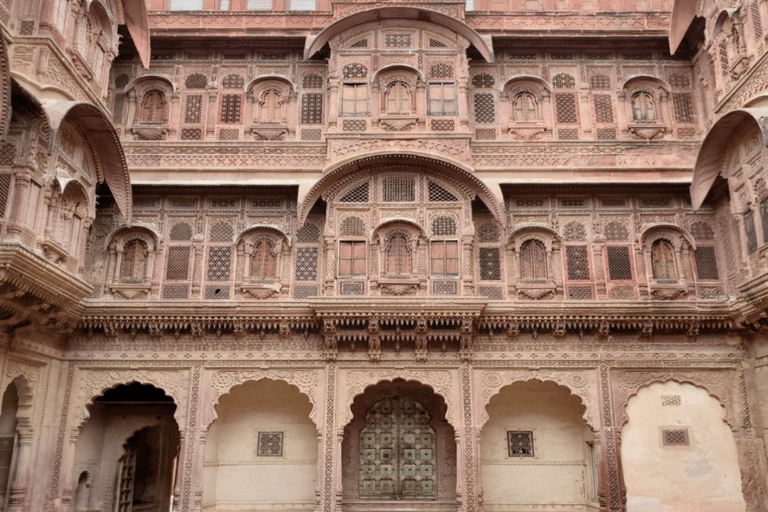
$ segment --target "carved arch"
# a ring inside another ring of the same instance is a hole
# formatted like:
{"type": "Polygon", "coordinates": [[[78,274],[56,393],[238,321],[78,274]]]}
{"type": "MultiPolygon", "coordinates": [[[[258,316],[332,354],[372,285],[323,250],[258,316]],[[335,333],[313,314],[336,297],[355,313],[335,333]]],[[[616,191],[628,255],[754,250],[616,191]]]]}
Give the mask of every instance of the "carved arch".
{"type": "Polygon", "coordinates": [[[130,227],[121,227],[115,230],[105,238],[105,249],[113,243],[119,244],[121,246],[127,241],[138,238],[146,242],[151,242],[148,247],[148,251],[157,250],[159,246],[159,236],[154,230],[144,226],[137,226],[130,227]],[[135,234],[143,234],[143,237],[131,237],[135,234]]]}
{"type": "Polygon", "coordinates": [[[378,70],[371,74],[371,83],[376,82],[382,74],[400,69],[413,74],[417,76],[421,82],[425,82],[426,79],[423,73],[419,70],[409,65],[405,64],[388,64],[378,69],[378,70]]]}
{"type": "Polygon", "coordinates": [[[516,75],[505,81],[500,87],[499,92],[503,92],[506,90],[514,88],[518,84],[533,83],[543,90],[537,92],[541,92],[545,91],[551,93],[553,89],[551,85],[546,81],[539,77],[530,75],[516,75]]]}
{"type": "Polygon", "coordinates": [[[649,236],[653,238],[652,234],[665,230],[675,231],[687,241],[694,251],[696,248],[695,238],[685,229],[677,225],[664,223],[662,224],[656,224],[649,227],[642,231],[640,235],[640,246],[645,249],[646,243],[649,236]]]}
{"type": "Polygon", "coordinates": [[[527,223],[516,227],[509,233],[506,244],[514,243],[516,237],[530,233],[546,233],[547,236],[551,237],[553,241],[560,241],[561,237],[558,232],[546,224],[534,223],[527,223]]]}
{"type": "Polygon", "coordinates": [[[57,178],[53,181],[59,186],[62,196],[69,194],[80,194],[86,203],[85,207],[89,218],[93,219],[95,216],[95,204],[90,200],[90,196],[87,189],[85,187],[80,181],[70,178],[57,178]]]}
{"type": "Polygon", "coordinates": [[[292,243],[291,237],[286,231],[279,227],[274,225],[263,223],[258,223],[248,227],[235,237],[235,245],[237,245],[247,236],[255,231],[264,230],[272,232],[285,240],[288,247],[290,247],[292,243]]]}
{"type": "Polygon", "coordinates": [[[276,81],[283,83],[288,86],[289,90],[292,92],[296,92],[296,86],[291,80],[286,77],[279,75],[264,75],[256,78],[245,84],[244,88],[244,92],[248,92],[252,88],[256,87],[260,83],[271,80],[276,81]]]}
{"type": "Polygon", "coordinates": [[[16,418],[19,423],[18,427],[28,430],[32,428],[34,387],[39,379],[41,367],[16,360],[8,360],[6,370],[0,395],[5,391],[11,383],[15,385],[18,397],[18,402],[16,418]]]}
{"type": "Polygon", "coordinates": [[[640,90],[645,90],[649,86],[666,91],[668,94],[671,90],[671,86],[667,82],[660,78],[648,75],[635,75],[624,81],[621,85],[621,90],[631,93],[640,90]]]}
{"type": "Polygon", "coordinates": [[[382,230],[386,229],[386,227],[395,224],[405,224],[416,229],[421,237],[427,238],[426,232],[422,226],[413,219],[405,217],[391,217],[383,220],[372,230],[370,239],[372,243],[382,230]]]}
{"type": "Polygon", "coordinates": [[[124,88],[124,92],[127,93],[141,84],[145,82],[158,81],[168,85],[173,93],[178,92],[178,84],[170,77],[172,76],[158,73],[148,74],[132,79],[124,88]]]}

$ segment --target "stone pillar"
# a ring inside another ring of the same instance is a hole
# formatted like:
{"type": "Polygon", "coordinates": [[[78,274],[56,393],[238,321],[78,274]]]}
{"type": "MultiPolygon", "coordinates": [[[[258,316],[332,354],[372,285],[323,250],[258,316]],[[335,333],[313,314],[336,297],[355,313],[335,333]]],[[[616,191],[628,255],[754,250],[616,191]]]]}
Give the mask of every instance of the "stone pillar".
{"type": "Polygon", "coordinates": [[[461,405],[456,408],[457,412],[462,411],[462,415],[456,414],[456,423],[463,422],[456,425],[457,443],[457,489],[458,511],[463,512],[480,512],[482,508],[479,499],[479,488],[477,478],[478,468],[479,440],[472,406],[473,402],[472,370],[469,362],[463,362],[460,368],[460,383],[461,405]]]}
{"type": "Polygon", "coordinates": [[[188,405],[186,426],[179,425],[181,436],[177,479],[173,499],[173,512],[200,512],[202,505],[203,481],[203,456],[206,433],[200,419],[201,404],[200,396],[202,365],[197,364],[192,368],[188,404],[178,404],[179,408],[188,405]]]}
{"type": "Polygon", "coordinates": [[[459,132],[466,133],[470,131],[469,122],[469,110],[467,89],[468,85],[466,78],[463,78],[458,81],[458,99],[459,132]]]}
{"type": "Polygon", "coordinates": [[[194,259],[192,273],[192,281],[190,298],[198,298],[199,300],[202,286],[201,281],[202,283],[203,258],[205,249],[204,245],[193,245],[194,259]]]}
{"type": "Polygon", "coordinates": [[[335,277],[335,242],[333,238],[329,237],[325,241],[325,250],[326,254],[325,261],[326,268],[325,266],[323,289],[323,295],[334,295],[335,277]]]}
{"type": "Polygon", "coordinates": [[[341,498],[343,493],[341,477],[341,443],[343,436],[343,427],[339,429],[341,433],[337,432],[336,423],[336,410],[338,370],[335,364],[327,364],[326,371],[327,378],[326,382],[325,425],[320,427],[322,439],[321,456],[318,461],[319,503],[318,512],[336,512],[338,505],[337,501],[341,498]]]}
{"type": "Polygon", "coordinates": [[[26,168],[16,168],[14,171],[14,187],[13,202],[11,210],[11,215],[8,221],[6,232],[12,238],[19,239],[25,223],[26,217],[26,209],[28,206],[28,195],[31,182],[31,178],[26,168]]]}
{"type": "Polygon", "coordinates": [[[427,104],[427,99],[426,86],[425,82],[418,80],[416,86],[416,102],[417,124],[416,131],[426,131],[427,104]]]}
{"type": "Polygon", "coordinates": [[[520,280],[520,275],[519,265],[517,261],[518,255],[514,242],[505,245],[506,258],[507,294],[509,300],[517,300],[517,284],[520,280]]]}
{"type": "Polygon", "coordinates": [[[646,261],[646,252],[643,247],[636,247],[635,252],[636,278],[638,285],[639,295],[641,299],[645,299],[649,298],[649,284],[646,261]]]}
{"type": "Polygon", "coordinates": [[[599,489],[598,493],[601,511],[610,512],[626,512],[626,490],[624,485],[620,454],[621,440],[620,442],[621,425],[614,425],[613,402],[609,370],[606,365],[601,365],[599,372],[599,379],[600,387],[598,391],[600,399],[602,418],[600,426],[600,431],[596,433],[595,438],[596,445],[600,442],[597,450],[599,461],[599,489]]]}
{"type": "MultiPolygon", "coordinates": [[[[34,455],[32,448],[33,438],[33,433],[29,425],[21,426],[17,429],[17,451],[15,455],[16,462],[15,467],[9,487],[7,512],[24,512],[28,510],[27,490],[29,486],[30,468],[32,463],[31,459],[34,455]]],[[[25,422],[30,422],[27,418],[25,422]]]]}
{"type": "Polygon", "coordinates": [[[589,103],[590,95],[588,91],[581,91],[578,93],[579,105],[579,115],[581,123],[581,130],[583,135],[590,135],[584,138],[591,139],[597,138],[593,134],[594,130],[593,129],[594,121],[591,113],[590,102],[589,103]]]}
{"type": "Polygon", "coordinates": [[[603,244],[598,242],[594,242],[591,247],[592,255],[592,260],[594,272],[594,277],[596,292],[596,298],[605,298],[606,294],[606,275],[603,262],[603,244]]]}
{"type": "Polygon", "coordinates": [[[328,91],[327,97],[328,101],[326,107],[328,113],[327,126],[327,130],[330,134],[338,131],[338,120],[339,98],[339,80],[336,78],[329,78],[328,91]]]}
{"type": "Polygon", "coordinates": [[[379,82],[377,80],[371,84],[370,117],[371,121],[371,130],[379,130],[379,118],[381,110],[381,88],[379,82]]]}
{"type": "Polygon", "coordinates": [[[459,271],[459,273],[462,277],[463,285],[463,295],[468,296],[475,295],[474,280],[474,261],[473,240],[473,236],[462,236],[462,259],[461,263],[462,267],[459,271]]]}

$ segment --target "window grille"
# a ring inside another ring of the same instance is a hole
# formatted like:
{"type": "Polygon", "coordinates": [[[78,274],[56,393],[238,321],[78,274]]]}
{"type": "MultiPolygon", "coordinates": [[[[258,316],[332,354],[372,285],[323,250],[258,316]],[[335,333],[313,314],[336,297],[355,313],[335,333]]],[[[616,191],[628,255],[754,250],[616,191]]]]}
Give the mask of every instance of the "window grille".
{"type": "Polygon", "coordinates": [[[480,128],[475,130],[475,140],[496,140],[496,133],[497,135],[496,129],[492,128],[480,128]]]}
{"type": "Polygon", "coordinates": [[[303,94],[302,99],[301,122],[304,124],[322,124],[322,93],[311,93],[309,94],[303,94]]]}
{"type": "Polygon", "coordinates": [[[343,120],[342,127],[343,132],[359,132],[366,131],[366,120],[343,120]]]}
{"type": "Polygon", "coordinates": [[[356,48],[354,49],[361,48],[368,48],[368,39],[362,39],[350,45],[350,48],[356,48]]]}
{"type": "Polygon", "coordinates": [[[680,127],[677,131],[678,138],[684,140],[691,139],[695,137],[696,133],[696,129],[691,127],[680,127]]]}
{"type": "Polygon", "coordinates": [[[20,26],[19,35],[24,36],[29,36],[33,35],[35,23],[34,20],[22,20],[20,26]]]}
{"type": "Polygon", "coordinates": [[[321,89],[323,86],[323,79],[321,75],[317,74],[309,74],[304,76],[302,79],[302,87],[309,89],[321,89]]]}
{"type": "Polygon", "coordinates": [[[691,224],[691,232],[695,240],[700,241],[713,240],[715,236],[714,231],[711,224],[707,222],[703,221],[699,221],[691,224]]]}
{"type": "Polygon", "coordinates": [[[311,297],[317,296],[317,286],[294,286],[293,291],[293,297],[296,299],[305,299],[311,297]]]}
{"type": "Polygon", "coordinates": [[[187,76],[185,80],[185,87],[188,89],[205,89],[207,86],[207,77],[200,73],[194,73],[187,76]]]}
{"type": "Polygon", "coordinates": [[[250,275],[252,279],[259,280],[267,280],[276,278],[277,266],[277,256],[275,247],[272,241],[266,238],[262,238],[257,242],[252,254],[251,261],[251,270],[250,275]]]}
{"type": "Polygon", "coordinates": [[[436,183],[430,181],[428,187],[428,194],[430,202],[454,202],[459,201],[455,195],[436,183]]]}
{"type": "Polygon", "coordinates": [[[310,243],[319,241],[319,229],[316,224],[307,223],[298,230],[296,234],[297,242],[302,243],[310,243]]]}
{"type": "Polygon", "coordinates": [[[344,79],[357,78],[366,78],[368,72],[367,67],[362,64],[358,63],[354,63],[344,66],[342,72],[342,76],[344,79]]]}
{"type": "Polygon", "coordinates": [[[558,140],[578,140],[578,128],[567,128],[565,129],[558,129],[558,140]]]}
{"type": "Polygon", "coordinates": [[[429,77],[432,79],[449,79],[454,77],[454,70],[452,65],[441,63],[431,65],[429,77]]]}
{"type": "Polygon", "coordinates": [[[220,222],[211,226],[209,233],[209,242],[217,242],[232,243],[233,235],[233,228],[231,224],[226,222],[220,222]]]}
{"type": "Polygon", "coordinates": [[[271,10],[273,6],[272,0],[247,0],[246,7],[247,10],[271,10]]]}
{"type": "Polygon", "coordinates": [[[143,280],[146,272],[147,256],[148,255],[146,246],[141,240],[132,240],[124,247],[121,265],[120,274],[121,281],[132,281],[143,280]]]}
{"type": "Polygon", "coordinates": [[[711,246],[700,246],[694,251],[697,271],[697,279],[702,280],[719,280],[719,273],[717,263],[715,247],[711,246]]]}
{"type": "Polygon", "coordinates": [[[341,281],[339,284],[339,293],[342,295],[365,295],[365,283],[362,281],[341,281]]]}
{"type": "Polygon", "coordinates": [[[521,278],[528,280],[546,279],[548,277],[547,272],[547,256],[545,247],[542,242],[535,240],[529,240],[522,244],[520,251],[521,271],[521,278]]]}
{"type": "Polygon", "coordinates": [[[753,30],[755,37],[756,41],[759,41],[763,36],[763,29],[761,21],[760,9],[758,1],[754,1],[750,7],[751,18],[753,30]]]}
{"type": "Polygon", "coordinates": [[[306,129],[301,131],[301,140],[310,140],[317,141],[321,140],[321,129],[306,129]]]}
{"type": "Polygon", "coordinates": [[[219,140],[239,140],[239,136],[240,130],[236,128],[223,128],[219,130],[219,140]]]}
{"type": "Polygon", "coordinates": [[[493,281],[501,279],[500,248],[491,248],[481,247],[479,250],[480,278],[483,281],[493,281]]]}
{"type": "Polygon", "coordinates": [[[573,89],[575,86],[575,81],[574,77],[568,74],[562,73],[554,76],[553,79],[553,87],[560,89],[573,89]]]}
{"type": "Polygon", "coordinates": [[[594,97],[594,103],[596,119],[596,122],[601,123],[613,123],[613,116],[611,96],[607,94],[596,94],[594,97]]]}
{"type": "Polygon", "coordinates": [[[350,190],[339,199],[339,202],[346,203],[365,203],[369,201],[369,184],[370,183],[366,182],[361,184],[350,190]]]}
{"type": "Polygon", "coordinates": [[[625,208],[627,205],[625,199],[621,198],[602,198],[601,203],[602,207],[607,208],[625,208]]]}
{"type": "Polygon", "coordinates": [[[365,236],[365,225],[362,219],[355,217],[348,217],[342,221],[340,229],[340,234],[343,236],[365,236]]]}
{"type": "Polygon", "coordinates": [[[750,254],[754,253],[757,249],[757,241],[754,218],[754,213],[751,209],[744,213],[744,221],[746,237],[747,252],[750,254]]]}
{"type": "Polygon", "coordinates": [[[500,238],[501,231],[498,225],[490,222],[486,222],[481,224],[477,230],[479,241],[484,242],[498,242],[500,238]]]}
{"type": "Polygon", "coordinates": [[[227,124],[239,123],[241,118],[241,110],[242,96],[239,94],[224,94],[221,99],[220,120],[221,123],[229,123],[227,124]]]}
{"type": "Polygon", "coordinates": [[[186,241],[191,240],[192,236],[192,228],[190,224],[186,223],[178,223],[171,228],[170,235],[170,240],[175,241],[186,241]]]}
{"type": "Polygon", "coordinates": [[[666,208],[671,206],[671,200],[667,197],[658,197],[656,198],[643,198],[641,201],[641,206],[645,208],[666,208]]]}
{"type": "Polygon", "coordinates": [[[663,429],[662,434],[663,446],[687,446],[690,444],[689,439],[688,429],[663,429]]]}
{"type": "Polygon", "coordinates": [[[429,43],[429,47],[432,48],[447,48],[447,45],[441,41],[431,38],[430,37],[429,43]]]}
{"type": "Polygon", "coordinates": [[[202,131],[200,128],[196,128],[188,129],[190,128],[185,128],[181,130],[181,140],[202,140],[202,131]]]}
{"type": "Polygon", "coordinates": [[[523,91],[516,94],[513,100],[513,117],[516,122],[527,122],[536,121],[538,118],[538,104],[534,95],[531,92],[523,91]]]}
{"type": "Polygon", "coordinates": [[[632,277],[629,247],[622,247],[610,246],[606,248],[607,252],[609,275],[610,280],[631,280],[632,277]]]}
{"type": "Polygon", "coordinates": [[[622,300],[635,299],[636,297],[635,293],[634,286],[617,286],[610,289],[610,298],[622,300]]]}
{"type": "Polygon", "coordinates": [[[674,88],[688,88],[691,86],[691,82],[689,76],[685,74],[679,73],[674,73],[669,76],[669,81],[670,85],[674,88]]]}
{"type": "Polygon", "coordinates": [[[343,241],[339,243],[339,275],[344,276],[364,276],[366,273],[366,243],[363,241],[343,241]]]}
{"type": "Polygon", "coordinates": [[[569,222],[565,227],[564,234],[564,238],[569,241],[575,241],[586,240],[586,230],[583,224],[576,222],[569,222]]]}
{"type": "Polygon", "coordinates": [[[196,124],[201,123],[202,117],[202,113],[203,95],[188,95],[185,100],[184,122],[188,124],[196,124]]]}
{"type": "Polygon", "coordinates": [[[130,79],[129,75],[123,73],[123,74],[118,75],[115,80],[115,86],[118,90],[123,88],[129,83],[130,79]]]}
{"type": "Polygon", "coordinates": [[[125,100],[125,94],[121,93],[116,93],[114,98],[113,113],[112,118],[114,123],[118,124],[122,122],[123,115],[123,111],[125,100]]]}
{"type": "Polygon", "coordinates": [[[615,128],[599,128],[596,130],[597,136],[597,140],[617,140],[617,133],[615,128]]]}
{"type": "Polygon", "coordinates": [[[11,165],[14,163],[16,156],[16,146],[12,143],[7,142],[0,144],[0,165],[11,165]]]}
{"type": "Polygon", "coordinates": [[[543,208],[545,204],[545,200],[541,199],[517,199],[515,203],[516,207],[521,208],[543,208]]]}
{"type": "Polygon", "coordinates": [[[318,248],[314,247],[297,247],[296,258],[295,277],[296,281],[317,281],[318,271],[317,272],[318,262],[318,248]]]}
{"type": "Polygon", "coordinates": [[[224,77],[222,81],[222,88],[226,90],[236,90],[244,88],[244,79],[241,75],[235,74],[231,74],[224,77]]]}
{"type": "Polygon", "coordinates": [[[5,217],[7,204],[9,193],[10,186],[10,182],[11,174],[0,174],[0,217],[5,217]]]}
{"type": "Polygon", "coordinates": [[[162,299],[189,299],[189,285],[185,284],[165,284],[162,289],[162,299]]]}
{"type": "Polygon", "coordinates": [[[385,48],[408,48],[412,46],[412,34],[385,34],[385,48]]]}
{"type": "Polygon", "coordinates": [[[433,284],[433,290],[432,288],[433,295],[457,295],[458,291],[458,283],[455,281],[434,281],[433,284]]]}
{"type": "Polygon", "coordinates": [[[400,233],[396,233],[389,238],[387,242],[386,251],[385,272],[388,277],[407,277],[411,275],[413,271],[412,255],[410,245],[406,236],[400,233]]]}
{"type": "Polygon", "coordinates": [[[474,95],[474,114],[476,123],[491,123],[495,122],[495,103],[493,94],[487,93],[479,93],[474,95]]]}
{"type": "Polygon", "coordinates": [[[208,270],[208,281],[228,281],[230,276],[231,258],[232,247],[225,247],[215,246],[213,247],[209,247],[208,270]]]}
{"type": "Polygon", "coordinates": [[[651,253],[653,277],[656,279],[678,279],[678,274],[674,248],[670,242],[666,240],[658,240],[653,243],[651,253]]]}
{"type": "Polygon", "coordinates": [[[455,221],[452,217],[442,216],[434,219],[432,224],[433,236],[455,236],[457,230],[455,221]]]}
{"type": "Polygon", "coordinates": [[[478,295],[485,297],[492,300],[504,300],[504,295],[503,288],[496,286],[478,286],[478,295]]]}
{"type": "Polygon", "coordinates": [[[609,76],[601,74],[597,74],[590,77],[590,87],[593,89],[605,90],[611,88],[611,81],[609,76]]]}
{"type": "Polygon", "coordinates": [[[633,121],[640,122],[656,122],[656,114],[655,99],[651,93],[644,91],[640,91],[633,94],[631,100],[633,121]]]}
{"type": "Polygon", "coordinates": [[[455,127],[454,120],[450,119],[433,119],[431,122],[431,127],[432,131],[441,132],[454,131],[455,127]]]}
{"type": "Polygon", "coordinates": [[[585,200],[580,198],[560,198],[560,206],[564,208],[584,208],[588,206],[585,200]]]}
{"type": "Polygon", "coordinates": [[[401,176],[395,176],[393,177],[385,177],[383,181],[383,185],[382,189],[384,202],[415,202],[415,181],[413,177],[401,176]]]}
{"type": "Polygon", "coordinates": [[[627,226],[623,223],[619,221],[614,221],[609,223],[605,225],[604,231],[605,237],[607,241],[625,241],[629,239],[629,232],[627,226]]]}
{"type": "Polygon", "coordinates": [[[694,121],[692,99],[691,93],[672,93],[675,118],[678,123],[693,123],[694,121]]]}
{"type": "Polygon", "coordinates": [[[593,297],[593,291],[591,286],[568,286],[568,299],[573,300],[591,300],[593,297]]]}
{"type": "Polygon", "coordinates": [[[569,280],[589,280],[590,278],[587,247],[585,246],[566,246],[567,275],[569,280]]]}
{"type": "Polygon", "coordinates": [[[727,42],[726,40],[722,40],[719,46],[719,55],[720,59],[721,69],[722,76],[726,77],[728,76],[729,62],[727,42]]]}
{"type": "Polygon", "coordinates": [[[187,246],[172,246],[168,250],[165,279],[171,281],[184,281],[189,279],[189,268],[191,247],[187,246]]]}
{"type": "Polygon", "coordinates": [[[495,85],[495,81],[494,77],[486,73],[480,73],[482,74],[475,75],[472,79],[472,86],[478,88],[491,88],[495,85]]]}
{"type": "Polygon", "coordinates": [[[458,261],[458,241],[432,241],[430,246],[431,258],[431,274],[434,276],[444,276],[453,275],[457,276],[459,272],[458,261]]]}
{"type": "Polygon", "coordinates": [[[575,94],[569,93],[559,93],[555,95],[556,113],[557,123],[562,124],[574,124],[578,122],[577,118],[575,94]]]}
{"type": "Polygon", "coordinates": [[[226,286],[206,285],[204,292],[204,300],[228,300],[230,297],[230,286],[226,286]]]}
{"type": "Polygon", "coordinates": [[[661,399],[662,403],[662,406],[681,406],[681,395],[662,395],[661,399]]]}
{"type": "Polygon", "coordinates": [[[507,431],[508,451],[508,457],[534,457],[533,435],[532,431],[507,431]]]}
{"type": "Polygon", "coordinates": [[[428,88],[429,106],[429,115],[457,115],[457,98],[455,84],[451,83],[431,83],[428,88]]]}

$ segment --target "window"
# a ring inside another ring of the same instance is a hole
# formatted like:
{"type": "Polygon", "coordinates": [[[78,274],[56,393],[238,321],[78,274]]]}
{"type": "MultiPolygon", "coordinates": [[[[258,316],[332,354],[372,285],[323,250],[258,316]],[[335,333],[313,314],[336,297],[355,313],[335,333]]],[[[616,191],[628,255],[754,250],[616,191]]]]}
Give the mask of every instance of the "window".
{"type": "Polygon", "coordinates": [[[508,457],[534,457],[533,442],[533,431],[507,431],[508,451],[508,457]]]}
{"type": "Polygon", "coordinates": [[[240,123],[242,98],[240,94],[224,94],[221,99],[220,122],[230,124],[240,123]]]}
{"type": "Polygon", "coordinates": [[[251,261],[251,278],[255,280],[269,280],[276,278],[277,264],[277,256],[274,243],[270,240],[266,238],[262,238],[256,244],[253,251],[251,261]]]}
{"type": "Polygon", "coordinates": [[[658,240],[653,244],[651,252],[653,277],[656,279],[677,279],[678,275],[674,248],[670,242],[666,240],[658,240]]]}
{"type": "Polygon", "coordinates": [[[459,272],[458,267],[458,241],[432,241],[430,249],[431,251],[431,272],[432,276],[458,276],[459,272]]]}
{"type": "Polygon", "coordinates": [[[437,116],[444,115],[456,115],[458,111],[457,108],[457,97],[454,83],[431,83],[428,90],[429,102],[429,115],[433,115],[437,116]]]}
{"type": "Polygon", "coordinates": [[[385,272],[387,277],[401,278],[411,276],[413,271],[411,248],[408,239],[405,234],[397,233],[388,238],[385,253],[386,253],[385,272]]]}
{"type": "Polygon", "coordinates": [[[488,281],[501,280],[501,275],[500,252],[499,248],[481,247],[479,250],[480,278],[481,281],[488,281]]]}
{"type": "Polygon", "coordinates": [[[384,177],[382,189],[384,202],[415,202],[415,181],[413,177],[407,176],[384,177]]]}
{"type": "Polygon", "coordinates": [[[259,122],[266,123],[275,123],[285,120],[282,94],[276,89],[266,89],[261,95],[261,99],[259,105],[259,122]]]}
{"type": "Polygon", "coordinates": [[[368,105],[367,84],[343,84],[341,94],[341,116],[368,116],[368,105]]]}
{"type": "Polygon", "coordinates": [[[164,122],[164,106],[165,108],[164,94],[157,89],[146,92],[142,101],[140,122],[157,124],[164,122]]]}
{"type": "Polygon", "coordinates": [[[562,124],[574,124],[578,123],[577,112],[577,105],[575,95],[572,93],[559,93],[555,95],[556,117],[557,123],[562,124]]]}
{"type": "Polygon", "coordinates": [[[522,244],[520,251],[521,269],[521,278],[530,280],[547,279],[547,257],[545,247],[543,243],[537,240],[528,240],[522,244]]]}
{"type": "Polygon", "coordinates": [[[590,278],[588,256],[586,246],[567,246],[566,249],[567,275],[568,280],[589,280],[590,278]]]}
{"type": "Polygon", "coordinates": [[[535,97],[532,93],[525,91],[515,94],[513,101],[513,119],[517,122],[530,122],[538,120],[538,105],[535,97]]]}
{"type": "Polygon", "coordinates": [[[487,93],[479,93],[474,95],[474,107],[475,123],[491,123],[495,122],[495,103],[493,94],[487,93]]]}
{"type": "Polygon", "coordinates": [[[398,81],[393,82],[387,87],[385,101],[385,110],[387,114],[397,114],[410,113],[412,110],[411,95],[408,85],[404,82],[398,81]]]}
{"type": "Polygon", "coordinates": [[[606,248],[610,281],[611,280],[631,280],[632,277],[630,251],[628,247],[624,246],[610,246],[606,248]]]}
{"type": "Polygon", "coordinates": [[[631,100],[633,122],[655,122],[656,118],[655,101],[653,95],[645,91],[640,91],[633,94],[631,100]]]}
{"type": "Polygon", "coordinates": [[[701,246],[696,249],[694,254],[696,263],[697,275],[697,279],[702,280],[719,280],[719,274],[717,265],[715,247],[711,246],[701,246]]]}
{"type": "Polygon", "coordinates": [[[170,11],[196,10],[203,10],[203,0],[171,0],[170,7],[170,11]]]}
{"type": "Polygon", "coordinates": [[[123,251],[122,261],[120,271],[120,280],[124,282],[139,281],[143,280],[146,274],[146,269],[148,252],[145,243],[139,240],[134,240],[126,244],[123,251]]]}
{"type": "Polygon", "coordinates": [[[185,104],[184,119],[184,123],[193,124],[201,123],[202,117],[202,113],[203,95],[191,95],[186,97],[185,104]]]}
{"type": "Polygon", "coordinates": [[[613,123],[613,117],[611,96],[606,94],[597,94],[593,96],[596,120],[597,123],[613,123]]]}
{"type": "Polygon", "coordinates": [[[320,93],[311,93],[309,94],[303,94],[302,99],[301,122],[304,124],[322,124],[322,99],[323,95],[320,93]]]}
{"type": "Polygon", "coordinates": [[[364,241],[344,241],[339,243],[339,276],[364,276],[366,272],[366,262],[365,258],[366,244],[364,241]]]}

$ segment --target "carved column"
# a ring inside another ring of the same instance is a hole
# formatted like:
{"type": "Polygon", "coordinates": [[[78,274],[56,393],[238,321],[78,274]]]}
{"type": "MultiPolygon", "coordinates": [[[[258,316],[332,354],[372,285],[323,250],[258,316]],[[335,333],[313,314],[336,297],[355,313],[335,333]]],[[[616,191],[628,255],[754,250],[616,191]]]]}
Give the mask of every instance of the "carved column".
{"type": "Polygon", "coordinates": [[[473,389],[471,375],[471,365],[467,361],[461,365],[460,389],[463,414],[462,416],[463,424],[456,427],[457,443],[457,499],[459,503],[459,512],[478,512],[482,509],[479,498],[479,488],[477,484],[477,466],[479,441],[472,404],[473,389]]]}
{"type": "Polygon", "coordinates": [[[520,278],[519,266],[517,263],[517,259],[518,255],[515,249],[514,243],[510,243],[505,248],[506,256],[507,294],[509,299],[513,300],[517,300],[517,290],[516,285],[520,278]]]}
{"type": "Polygon", "coordinates": [[[168,118],[169,132],[169,139],[175,139],[180,137],[180,133],[178,128],[180,124],[180,93],[172,93],[170,96],[170,102],[168,118]]]}
{"type": "Polygon", "coordinates": [[[328,115],[327,132],[332,133],[338,131],[337,127],[338,121],[339,90],[339,80],[336,78],[329,78],[329,85],[327,97],[328,99],[327,109],[328,115]]]}
{"type": "Polygon", "coordinates": [[[627,134],[628,132],[629,120],[627,114],[627,100],[625,92],[623,90],[617,94],[617,99],[616,118],[618,129],[621,134],[627,134]]]}
{"type": "Polygon", "coordinates": [[[463,295],[475,295],[474,278],[473,245],[473,236],[464,236],[462,239],[462,255],[463,259],[461,272],[463,284],[463,295]]]}
{"type": "Polygon", "coordinates": [[[320,485],[319,491],[320,505],[317,512],[334,512],[337,508],[337,502],[343,494],[341,475],[341,447],[343,436],[343,427],[336,428],[336,411],[338,370],[335,364],[329,364],[326,369],[327,378],[326,382],[325,425],[321,427],[322,443],[322,455],[318,461],[318,481],[320,485]]]}
{"type": "Polygon", "coordinates": [[[288,131],[287,140],[298,140],[296,126],[297,128],[299,122],[298,109],[298,93],[294,91],[289,91],[288,96],[288,100],[285,105],[285,117],[288,127],[288,131]]]}
{"type": "Polygon", "coordinates": [[[551,101],[551,93],[546,90],[542,92],[541,101],[542,103],[540,116],[544,123],[546,127],[547,125],[546,131],[551,134],[553,133],[553,125],[555,120],[553,116],[551,101]]]}
{"type": "Polygon", "coordinates": [[[603,261],[603,244],[598,242],[594,242],[591,248],[592,252],[592,261],[594,270],[594,274],[596,291],[596,298],[604,298],[606,294],[606,279],[603,261]]]}
{"type": "Polygon", "coordinates": [[[582,91],[578,93],[581,125],[582,134],[592,134],[593,130],[593,120],[589,103],[590,95],[587,91],[582,91]]]}
{"type": "Polygon", "coordinates": [[[416,86],[416,102],[417,124],[416,131],[424,131],[426,128],[427,104],[426,84],[422,81],[418,79],[416,86]]]}
{"type": "Polygon", "coordinates": [[[687,285],[689,296],[689,298],[695,298],[696,294],[695,283],[691,261],[691,255],[690,246],[687,241],[682,240],[679,257],[680,264],[679,264],[682,278],[681,283],[687,285]]]}
{"type": "Polygon", "coordinates": [[[468,86],[466,78],[458,80],[458,103],[459,125],[460,126],[459,131],[464,133],[469,132],[469,111],[467,90],[468,86]]]}
{"type": "Polygon", "coordinates": [[[613,400],[609,370],[606,365],[602,365],[599,374],[600,389],[598,391],[600,399],[602,418],[600,431],[595,436],[596,445],[600,442],[596,447],[599,459],[599,489],[598,493],[601,511],[610,512],[624,512],[626,508],[626,490],[624,484],[620,456],[620,442],[621,425],[616,425],[613,412],[613,400]]]}
{"type": "Polygon", "coordinates": [[[325,241],[325,250],[326,254],[325,261],[326,266],[324,274],[324,286],[323,295],[334,295],[335,273],[335,242],[333,238],[328,237],[325,241]]]}
{"type": "Polygon", "coordinates": [[[28,195],[31,182],[31,178],[26,168],[16,168],[14,171],[14,199],[11,211],[11,216],[7,224],[6,233],[17,239],[22,231],[25,224],[26,210],[28,206],[28,195]]]}
{"type": "Polygon", "coordinates": [[[32,461],[31,459],[34,454],[32,450],[33,434],[31,429],[28,425],[17,429],[17,451],[15,455],[16,461],[15,470],[12,474],[13,479],[9,487],[7,512],[23,512],[27,510],[27,490],[29,486],[29,474],[32,461]]]}
{"type": "Polygon", "coordinates": [[[187,426],[179,426],[181,435],[179,457],[179,463],[177,467],[177,484],[174,489],[173,504],[173,512],[200,512],[202,505],[203,481],[203,455],[206,433],[201,423],[200,414],[201,410],[200,395],[202,366],[198,364],[192,368],[188,404],[179,404],[179,406],[188,405],[187,426]]]}
{"type": "Polygon", "coordinates": [[[379,82],[377,80],[371,84],[370,117],[371,121],[371,128],[378,131],[379,125],[379,117],[381,110],[381,90],[379,82]]]}
{"type": "Polygon", "coordinates": [[[205,139],[215,139],[215,132],[216,118],[218,103],[218,94],[215,89],[208,92],[208,110],[205,121],[206,125],[206,132],[204,136],[205,139]]]}
{"type": "Polygon", "coordinates": [[[646,253],[643,247],[639,247],[635,248],[635,252],[636,277],[638,285],[640,299],[649,298],[649,286],[646,262],[646,253]]]}
{"type": "Polygon", "coordinates": [[[194,251],[193,276],[192,288],[190,298],[200,298],[201,288],[203,262],[204,250],[205,250],[203,245],[195,245],[193,248],[194,251]]]}

